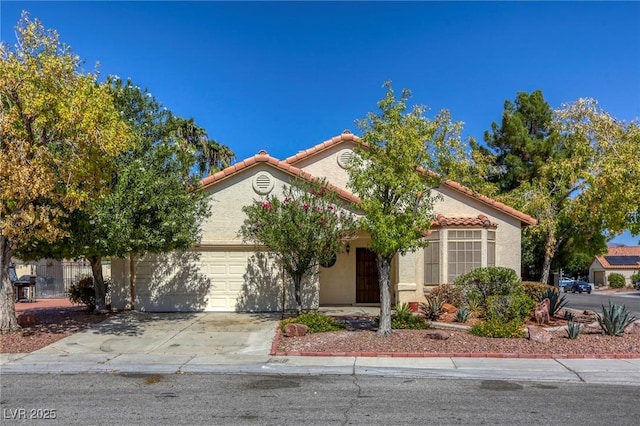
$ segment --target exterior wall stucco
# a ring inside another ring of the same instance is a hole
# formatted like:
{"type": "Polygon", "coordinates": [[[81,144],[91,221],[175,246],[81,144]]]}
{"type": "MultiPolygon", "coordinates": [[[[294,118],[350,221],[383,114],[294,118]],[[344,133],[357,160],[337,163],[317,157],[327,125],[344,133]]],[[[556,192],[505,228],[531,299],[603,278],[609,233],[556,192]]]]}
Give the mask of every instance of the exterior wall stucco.
{"type": "Polygon", "coordinates": [[[303,170],[318,178],[325,178],[332,184],[340,188],[348,190],[347,185],[349,178],[347,171],[338,164],[338,156],[345,151],[353,151],[355,145],[350,142],[330,147],[326,150],[311,157],[306,158],[295,163],[295,167],[303,170]]]}
{"type": "Polygon", "coordinates": [[[474,199],[444,187],[438,189],[438,192],[442,195],[443,199],[435,204],[435,211],[449,217],[474,217],[479,214],[483,214],[493,223],[497,224],[496,233],[496,266],[511,268],[520,276],[521,272],[521,222],[517,219],[499,211],[474,199]]]}
{"type": "Polygon", "coordinates": [[[256,193],[253,187],[253,177],[260,172],[265,172],[272,176],[275,181],[273,189],[269,195],[274,194],[282,195],[283,185],[289,185],[292,178],[284,173],[264,165],[259,165],[236,174],[212,187],[206,189],[208,196],[208,202],[212,213],[202,226],[202,232],[201,245],[207,245],[218,244],[222,245],[243,243],[238,233],[246,217],[242,211],[243,207],[249,205],[255,200],[264,199],[263,195],[256,193]]]}

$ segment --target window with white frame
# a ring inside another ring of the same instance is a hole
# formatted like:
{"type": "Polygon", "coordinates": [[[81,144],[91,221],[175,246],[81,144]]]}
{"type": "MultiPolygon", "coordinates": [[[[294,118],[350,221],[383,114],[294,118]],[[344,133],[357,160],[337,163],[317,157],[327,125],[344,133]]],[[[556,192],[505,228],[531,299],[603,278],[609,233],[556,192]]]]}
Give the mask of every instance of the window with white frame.
{"type": "Polygon", "coordinates": [[[427,238],[429,244],[424,250],[424,283],[428,285],[447,283],[453,283],[457,277],[480,267],[496,266],[496,229],[450,229],[433,230],[427,238]]]}
{"type": "Polygon", "coordinates": [[[453,283],[457,277],[482,266],[482,230],[448,230],[448,237],[447,263],[448,269],[447,277],[449,283],[453,283]]]}
{"type": "Polygon", "coordinates": [[[430,235],[427,237],[428,245],[424,250],[424,258],[425,284],[440,284],[440,240],[439,242],[440,235],[438,231],[432,231],[430,235]]]}
{"type": "Polygon", "coordinates": [[[495,262],[496,254],[496,231],[492,230],[487,230],[487,266],[490,267],[496,266],[496,260],[495,262]]]}

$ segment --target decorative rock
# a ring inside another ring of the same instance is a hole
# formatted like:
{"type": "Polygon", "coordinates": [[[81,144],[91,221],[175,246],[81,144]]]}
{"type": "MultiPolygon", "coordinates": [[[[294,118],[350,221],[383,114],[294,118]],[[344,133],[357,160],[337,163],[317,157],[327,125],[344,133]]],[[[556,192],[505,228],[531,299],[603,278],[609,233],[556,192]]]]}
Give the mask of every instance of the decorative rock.
{"type": "Polygon", "coordinates": [[[34,326],[40,324],[40,322],[33,314],[27,313],[23,313],[17,317],[18,324],[22,327],[24,328],[34,326]]]}
{"type": "Polygon", "coordinates": [[[625,333],[630,334],[635,334],[640,335],[640,322],[636,321],[637,322],[632,323],[625,328],[625,333]]]}
{"type": "Polygon", "coordinates": [[[288,324],[284,326],[285,335],[288,337],[296,337],[303,336],[308,332],[308,328],[306,325],[293,323],[292,324],[288,324]]]}
{"type": "Polygon", "coordinates": [[[455,306],[448,303],[444,303],[442,306],[442,308],[445,312],[450,313],[454,313],[458,310],[457,309],[455,306]]]}
{"type": "Polygon", "coordinates": [[[438,340],[447,340],[450,336],[450,334],[443,330],[432,330],[434,331],[429,331],[426,333],[426,337],[431,339],[438,340]]]}
{"type": "Polygon", "coordinates": [[[551,333],[543,328],[539,327],[531,326],[527,327],[528,332],[528,336],[531,341],[539,343],[547,343],[551,341],[552,337],[552,333],[551,333]]]}

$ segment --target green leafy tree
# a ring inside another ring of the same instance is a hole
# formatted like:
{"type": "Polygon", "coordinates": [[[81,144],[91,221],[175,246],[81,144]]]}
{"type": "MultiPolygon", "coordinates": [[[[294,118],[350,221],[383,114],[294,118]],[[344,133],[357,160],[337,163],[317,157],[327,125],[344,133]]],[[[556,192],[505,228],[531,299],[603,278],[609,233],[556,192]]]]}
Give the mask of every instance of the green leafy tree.
{"type": "Polygon", "coordinates": [[[386,336],[391,334],[391,312],[390,275],[392,259],[397,253],[404,254],[427,244],[423,236],[429,228],[434,217],[433,208],[437,197],[431,190],[440,184],[445,176],[461,176],[469,166],[460,137],[461,123],[452,122],[448,111],[443,110],[432,120],[424,115],[426,109],[420,105],[407,112],[407,102],[410,97],[410,90],[403,90],[400,99],[396,99],[391,83],[386,82],[386,96],[378,102],[379,112],[369,114],[357,123],[363,134],[349,170],[350,178],[349,186],[361,199],[360,207],[364,215],[359,225],[371,235],[370,249],[375,252],[379,278],[380,298],[380,319],[378,334],[386,336]]]}
{"type": "Polygon", "coordinates": [[[600,242],[602,232],[618,233],[627,228],[636,233],[640,232],[639,216],[640,179],[640,158],[637,154],[637,148],[640,144],[640,133],[637,125],[620,122],[597,106],[597,101],[589,99],[580,99],[574,103],[565,105],[554,113],[553,129],[560,137],[560,149],[566,154],[552,159],[540,167],[537,177],[520,185],[510,196],[516,206],[538,218],[536,230],[543,241],[542,281],[547,282],[553,260],[558,254],[561,247],[573,238],[573,248],[577,242],[600,242]]]}
{"type": "Polygon", "coordinates": [[[284,187],[282,200],[274,194],[243,208],[246,218],[241,228],[240,233],[244,240],[264,245],[277,255],[285,270],[293,281],[297,314],[302,311],[301,294],[301,284],[304,277],[310,275],[318,265],[329,263],[348,239],[352,238],[355,232],[355,219],[339,202],[337,195],[324,182],[306,183],[302,181],[295,181],[290,185],[284,187]]]}
{"type": "Polygon", "coordinates": [[[133,139],[130,129],[121,117],[108,90],[97,82],[97,74],[82,72],[80,60],[69,47],[61,43],[55,31],[45,29],[38,19],[31,21],[25,12],[16,28],[18,43],[12,47],[2,43],[0,47],[0,102],[2,106],[0,123],[0,334],[19,329],[15,314],[13,290],[8,273],[9,262],[19,245],[36,238],[52,243],[68,234],[63,221],[68,213],[86,207],[89,201],[107,194],[116,156],[130,146],[133,139]]]}
{"type": "MultiPolygon", "coordinates": [[[[526,277],[548,282],[551,268],[582,270],[593,256],[606,251],[606,234],[618,232],[620,224],[633,222],[633,207],[628,205],[626,210],[612,222],[617,213],[614,204],[604,204],[590,195],[599,191],[595,186],[619,174],[625,166],[621,162],[616,169],[606,170],[601,167],[612,167],[624,158],[634,161],[626,152],[633,137],[634,125],[627,126],[617,121],[596,107],[595,101],[587,100],[578,102],[554,113],[539,90],[530,94],[519,92],[514,103],[506,101],[501,127],[492,123],[492,133],[485,132],[486,148],[475,146],[476,155],[489,160],[493,172],[488,180],[496,185],[495,197],[538,218],[538,225],[524,229],[522,251],[526,277]],[[604,141],[611,137],[618,140],[613,145],[604,141]],[[588,197],[594,201],[587,205],[588,197]],[[590,122],[590,130],[584,127],[590,122]]],[[[634,186],[636,182],[630,181],[622,187],[634,186]]],[[[620,191],[614,191],[614,197],[621,195],[620,191]]]]}
{"type": "Polygon", "coordinates": [[[48,257],[61,259],[83,257],[89,260],[94,277],[96,296],[96,311],[100,312],[105,306],[105,290],[101,264],[104,256],[138,256],[147,253],[156,253],[188,248],[197,241],[200,221],[208,214],[208,208],[196,176],[190,174],[195,162],[194,152],[181,129],[192,126],[192,122],[175,116],[158,102],[146,89],[141,89],[130,81],[124,82],[113,76],[107,80],[116,105],[137,135],[137,144],[118,157],[109,193],[105,196],[90,202],[88,208],[71,212],[66,221],[69,236],[55,244],[48,244],[43,241],[31,242],[20,249],[20,256],[25,259],[48,257]]]}
{"type": "Polygon", "coordinates": [[[563,155],[563,151],[558,149],[558,135],[552,130],[553,111],[545,100],[541,91],[537,90],[530,94],[523,92],[518,93],[514,102],[506,100],[504,106],[504,110],[500,127],[495,121],[491,126],[491,133],[485,131],[484,138],[487,145],[495,155],[492,165],[493,172],[489,179],[498,185],[500,193],[509,192],[519,187],[522,182],[530,181],[538,176],[541,166],[554,157],[563,155]]]}

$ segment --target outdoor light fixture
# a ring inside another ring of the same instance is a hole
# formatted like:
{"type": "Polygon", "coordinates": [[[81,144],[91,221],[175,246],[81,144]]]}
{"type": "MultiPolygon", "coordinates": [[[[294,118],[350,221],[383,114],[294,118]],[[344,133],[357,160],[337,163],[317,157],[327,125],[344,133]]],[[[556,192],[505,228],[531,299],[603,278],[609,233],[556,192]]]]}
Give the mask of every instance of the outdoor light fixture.
{"type": "Polygon", "coordinates": [[[350,250],[350,245],[348,242],[345,248],[347,256],[348,254],[349,256],[350,250]]]}

